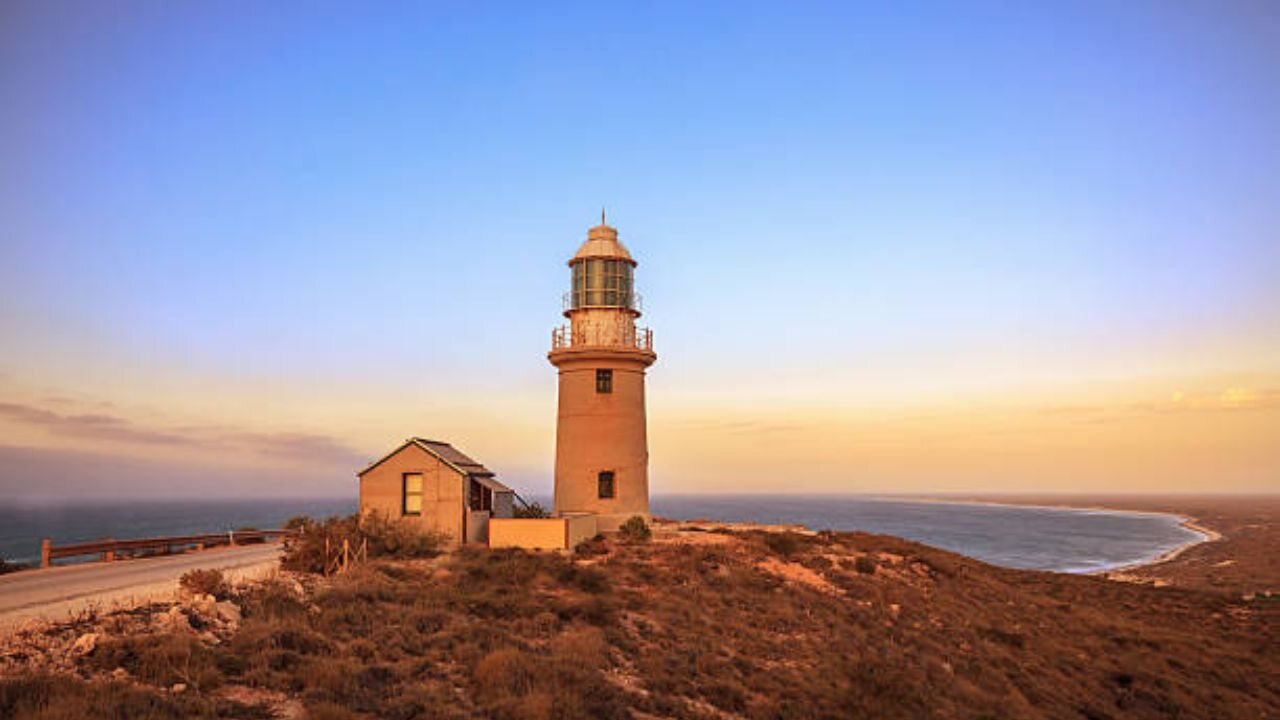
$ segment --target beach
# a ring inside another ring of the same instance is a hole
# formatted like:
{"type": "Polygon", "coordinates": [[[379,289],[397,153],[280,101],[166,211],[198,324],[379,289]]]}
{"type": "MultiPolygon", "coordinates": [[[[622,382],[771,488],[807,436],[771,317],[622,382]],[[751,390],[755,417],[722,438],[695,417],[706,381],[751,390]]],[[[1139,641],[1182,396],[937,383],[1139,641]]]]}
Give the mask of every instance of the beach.
{"type": "Polygon", "coordinates": [[[1280,595],[1280,560],[1274,550],[1280,546],[1280,495],[1240,496],[1154,496],[1134,495],[1092,496],[998,495],[978,498],[993,502],[1172,514],[1181,517],[1183,527],[1203,535],[1203,540],[1186,543],[1146,562],[1107,570],[1103,574],[1114,579],[1207,590],[1249,597],[1259,594],[1280,595]]]}

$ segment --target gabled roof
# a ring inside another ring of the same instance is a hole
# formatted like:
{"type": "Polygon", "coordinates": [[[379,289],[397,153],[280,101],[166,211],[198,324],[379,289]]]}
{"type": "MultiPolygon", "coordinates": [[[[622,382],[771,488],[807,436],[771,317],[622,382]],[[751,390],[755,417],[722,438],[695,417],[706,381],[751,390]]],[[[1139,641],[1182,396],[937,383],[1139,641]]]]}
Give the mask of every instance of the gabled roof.
{"type": "Polygon", "coordinates": [[[437,458],[462,474],[472,476],[492,478],[493,473],[479,463],[455,448],[446,442],[414,437],[408,439],[389,453],[359,472],[356,476],[362,476],[411,445],[415,445],[437,458]]]}

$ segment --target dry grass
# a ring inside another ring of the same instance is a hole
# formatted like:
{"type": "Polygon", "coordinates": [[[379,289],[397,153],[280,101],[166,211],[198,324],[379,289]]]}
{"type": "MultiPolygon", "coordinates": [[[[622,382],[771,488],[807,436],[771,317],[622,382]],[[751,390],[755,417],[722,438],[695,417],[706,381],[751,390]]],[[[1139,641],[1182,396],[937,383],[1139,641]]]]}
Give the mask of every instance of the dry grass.
{"type": "Polygon", "coordinates": [[[101,708],[138,708],[137,717],[207,717],[240,711],[217,705],[227,687],[247,687],[300,700],[313,718],[856,718],[1255,718],[1279,715],[1276,603],[1245,603],[1213,593],[1123,585],[1094,578],[1005,570],[897,539],[859,534],[785,535],[751,532],[723,534],[719,544],[592,542],[589,557],[464,549],[443,562],[380,560],[301,595],[289,582],[267,583],[238,599],[246,613],[237,635],[227,644],[208,646],[182,635],[108,641],[83,662],[88,670],[123,666],[141,683],[135,686],[67,679],[30,678],[0,683],[0,717],[43,717],[54,695],[101,708]],[[177,680],[193,688],[181,697],[163,690],[177,680]]]}
{"type": "Polygon", "coordinates": [[[207,594],[220,600],[226,598],[230,591],[230,587],[220,570],[214,569],[197,569],[185,573],[179,580],[179,586],[187,592],[196,595],[207,594]]]}

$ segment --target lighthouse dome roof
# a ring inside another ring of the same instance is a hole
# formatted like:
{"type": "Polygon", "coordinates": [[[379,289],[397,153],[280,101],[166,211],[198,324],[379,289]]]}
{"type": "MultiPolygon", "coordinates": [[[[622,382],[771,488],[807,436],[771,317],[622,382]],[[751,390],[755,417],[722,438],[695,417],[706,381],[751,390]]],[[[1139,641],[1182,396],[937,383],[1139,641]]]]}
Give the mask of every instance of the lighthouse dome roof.
{"type": "Polygon", "coordinates": [[[635,266],[636,262],[626,248],[618,239],[618,232],[615,228],[602,223],[589,229],[587,240],[583,243],[570,261],[570,264],[589,258],[623,259],[635,266]]]}

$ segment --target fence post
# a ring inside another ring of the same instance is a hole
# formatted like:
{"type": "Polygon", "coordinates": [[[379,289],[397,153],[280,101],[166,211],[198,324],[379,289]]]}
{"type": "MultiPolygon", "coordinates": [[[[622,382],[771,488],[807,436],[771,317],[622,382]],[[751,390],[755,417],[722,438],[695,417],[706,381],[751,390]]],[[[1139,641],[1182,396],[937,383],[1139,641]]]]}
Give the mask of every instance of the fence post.
{"type": "Polygon", "coordinates": [[[41,567],[46,568],[50,567],[51,561],[51,557],[52,543],[51,538],[42,538],[41,549],[41,567]]]}
{"type": "Polygon", "coordinates": [[[348,539],[344,538],[343,542],[342,557],[342,569],[344,573],[347,569],[349,564],[350,544],[348,539]]]}
{"type": "Polygon", "coordinates": [[[234,531],[228,530],[229,546],[236,546],[234,535],[234,531]]]}
{"type": "MultiPolygon", "coordinates": [[[[104,560],[107,562],[113,562],[115,559],[115,552],[114,548],[110,548],[104,552],[104,560]]],[[[114,538],[108,538],[107,541],[110,542],[114,542],[114,538]]]]}

